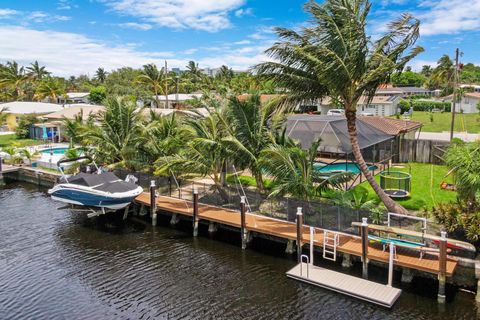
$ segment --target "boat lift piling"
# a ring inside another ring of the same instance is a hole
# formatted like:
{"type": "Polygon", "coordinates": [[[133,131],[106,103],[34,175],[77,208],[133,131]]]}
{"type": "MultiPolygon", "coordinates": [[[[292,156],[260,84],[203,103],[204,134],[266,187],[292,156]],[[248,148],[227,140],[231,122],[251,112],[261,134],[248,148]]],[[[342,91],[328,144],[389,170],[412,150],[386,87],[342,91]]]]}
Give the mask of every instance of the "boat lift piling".
{"type": "Polygon", "coordinates": [[[361,230],[362,252],[361,258],[362,260],[362,276],[364,279],[368,279],[368,219],[366,218],[362,218],[361,230]]]}
{"type": "Polygon", "coordinates": [[[446,299],[445,292],[446,277],[447,261],[447,240],[445,231],[441,231],[441,236],[439,244],[439,250],[440,248],[439,257],[439,275],[438,273],[439,286],[437,299],[439,303],[445,303],[445,297],[446,299]]]}
{"type": "Polygon", "coordinates": [[[199,223],[198,214],[198,205],[199,199],[198,190],[197,188],[193,188],[193,236],[196,237],[198,236],[198,227],[199,223]]]}
{"type": "Polygon", "coordinates": [[[241,235],[242,249],[245,250],[247,246],[248,236],[246,226],[246,198],[245,196],[241,196],[240,205],[241,225],[241,235]]]}
{"type": "Polygon", "coordinates": [[[0,157],[0,186],[6,185],[5,184],[3,176],[3,171],[2,162],[3,160],[1,156],[0,157]]]}
{"type": "Polygon", "coordinates": [[[296,216],[296,222],[297,240],[296,238],[297,246],[297,255],[298,263],[301,263],[302,249],[302,241],[303,223],[303,219],[302,208],[298,206],[296,216]]]}
{"type": "Polygon", "coordinates": [[[156,226],[157,224],[157,212],[156,214],[157,209],[156,200],[156,187],[155,180],[151,180],[150,189],[150,206],[151,212],[152,226],[156,226]]]}

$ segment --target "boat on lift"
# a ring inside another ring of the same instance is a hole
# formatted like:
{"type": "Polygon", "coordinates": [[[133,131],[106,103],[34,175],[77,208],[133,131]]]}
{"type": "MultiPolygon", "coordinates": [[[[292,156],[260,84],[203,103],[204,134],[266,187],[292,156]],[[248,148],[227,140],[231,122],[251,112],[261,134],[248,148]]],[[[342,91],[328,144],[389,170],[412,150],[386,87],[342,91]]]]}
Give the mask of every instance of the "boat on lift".
{"type": "Polygon", "coordinates": [[[104,172],[98,168],[94,161],[89,156],[84,156],[72,159],[60,160],[57,164],[58,168],[62,175],[58,184],[48,190],[52,199],[72,205],[90,208],[100,208],[104,213],[106,209],[111,210],[116,210],[124,208],[130,204],[137,196],[143,192],[143,188],[134,183],[135,178],[131,176],[126,178],[127,182],[119,178],[111,172],[104,172]],[[67,176],[64,172],[62,165],[69,162],[74,162],[85,159],[89,161],[85,171],[72,176],[67,176]],[[95,170],[89,170],[91,163],[95,170]]]}

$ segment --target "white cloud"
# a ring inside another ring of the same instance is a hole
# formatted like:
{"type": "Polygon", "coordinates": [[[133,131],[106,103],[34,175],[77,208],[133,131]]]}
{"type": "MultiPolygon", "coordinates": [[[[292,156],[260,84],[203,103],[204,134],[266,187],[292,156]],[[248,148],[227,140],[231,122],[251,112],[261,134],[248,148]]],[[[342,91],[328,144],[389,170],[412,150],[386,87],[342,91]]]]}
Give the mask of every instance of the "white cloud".
{"type": "Polygon", "coordinates": [[[249,40],[243,40],[239,41],[233,42],[234,45],[242,45],[251,44],[251,41],[249,40]]]}
{"type": "Polygon", "coordinates": [[[480,0],[472,0],[467,2],[463,0],[442,0],[438,1],[423,1],[420,3],[420,7],[429,8],[417,16],[421,21],[421,34],[424,35],[449,34],[457,33],[463,31],[477,30],[480,26],[480,0]]]}
{"type": "Polygon", "coordinates": [[[415,71],[421,71],[421,70],[424,65],[428,65],[434,67],[437,65],[437,61],[429,60],[415,59],[409,63],[408,66],[412,67],[412,70],[415,71]]]}
{"type": "Polygon", "coordinates": [[[252,8],[248,8],[244,9],[239,9],[235,11],[235,16],[238,17],[246,16],[254,14],[253,13],[253,12],[252,8]]]}
{"type": "Polygon", "coordinates": [[[45,12],[41,11],[35,11],[28,13],[23,13],[25,14],[25,18],[27,21],[31,21],[37,23],[51,22],[60,21],[67,21],[71,19],[71,17],[60,15],[51,15],[45,12]]]}
{"type": "Polygon", "coordinates": [[[117,25],[123,28],[129,28],[139,30],[144,30],[144,31],[152,29],[152,25],[144,23],[126,22],[128,23],[121,23],[117,25]]]}
{"type": "Polygon", "coordinates": [[[212,32],[227,28],[231,26],[228,14],[232,11],[244,4],[245,0],[165,0],[161,1],[157,0],[100,0],[113,10],[123,15],[136,17],[150,23],[154,23],[160,26],[178,29],[190,28],[212,32]]]}
{"type": "Polygon", "coordinates": [[[10,9],[0,9],[0,19],[9,18],[19,13],[18,11],[10,9]]]}
{"type": "Polygon", "coordinates": [[[182,53],[182,54],[189,55],[196,53],[199,50],[195,48],[191,48],[191,49],[184,50],[182,53]]]}
{"type": "Polygon", "coordinates": [[[259,26],[256,32],[248,36],[251,38],[257,40],[262,40],[271,38],[274,33],[275,33],[272,27],[266,26],[259,26]]]}
{"type": "MultiPolygon", "coordinates": [[[[192,57],[188,55],[188,50],[176,54],[171,52],[142,52],[134,45],[111,46],[80,34],[64,32],[35,30],[27,27],[9,26],[0,26],[0,63],[9,60],[16,60],[21,64],[26,65],[36,60],[47,66],[48,70],[59,76],[66,76],[84,74],[92,74],[100,66],[108,70],[128,66],[136,68],[148,63],[155,63],[162,66],[166,58],[170,67],[177,67],[184,68],[192,57]]],[[[266,47],[264,42],[263,46],[251,46],[244,50],[234,51],[211,52],[212,55],[202,58],[193,57],[201,67],[218,67],[224,64],[236,70],[246,70],[251,66],[267,59],[263,52],[266,47]]]]}

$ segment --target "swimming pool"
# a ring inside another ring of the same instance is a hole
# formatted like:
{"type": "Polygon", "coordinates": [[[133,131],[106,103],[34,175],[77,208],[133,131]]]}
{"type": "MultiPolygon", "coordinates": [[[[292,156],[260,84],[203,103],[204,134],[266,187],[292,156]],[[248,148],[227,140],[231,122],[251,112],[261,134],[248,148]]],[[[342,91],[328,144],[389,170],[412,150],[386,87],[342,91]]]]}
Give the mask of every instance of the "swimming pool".
{"type": "MultiPolygon", "coordinates": [[[[322,162],[318,162],[314,164],[314,166],[315,170],[319,172],[326,172],[347,171],[356,174],[360,173],[360,169],[357,163],[350,162],[348,163],[342,162],[344,163],[336,163],[330,164],[322,162]]],[[[368,168],[372,171],[377,169],[378,167],[370,164],[368,168]]]]}
{"type": "Polygon", "coordinates": [[[53,153],[55,155],[64,155],[65,153],[68,149],[67,147],[59,147],[55,148],[51,148],[40,150],[40,153],[44,154],[48,154],[53,153]]]}

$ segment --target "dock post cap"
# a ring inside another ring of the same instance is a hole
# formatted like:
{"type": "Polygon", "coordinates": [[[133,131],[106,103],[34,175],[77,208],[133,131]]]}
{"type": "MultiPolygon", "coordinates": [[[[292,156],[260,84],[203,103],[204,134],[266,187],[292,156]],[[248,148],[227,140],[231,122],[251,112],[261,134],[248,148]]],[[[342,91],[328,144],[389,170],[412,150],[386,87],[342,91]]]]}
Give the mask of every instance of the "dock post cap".
{"type": "Polygon", "coordinates": [[[239,197],[241,198],[240,201],[240,203],[245,204],[246,202],[246,197],[244,196],[239,197]]]}
{"type": "Polygon", "coordinates": [[[198,194],[198,190],[195,186],[193,189],[193,194],[198,194]]]}
{"type": "Polygon", "coordinates": [[[364,217],[363,219],[362,217],[362,226],[368,226],[368,218],[364,217]]]}
{"type": "Polygon", "coordinates": [[[445,241],[447,237],[447,235],[446,231],[441,231],[441,240],[445,241]]]}
{"type": "Polygon", "coordinates": [[[156,185],[156,184],[155,180],[151,180],[150,187],[155,187],[156,185]]]}
{"type": "Polygon", "coordinates": [[[302,212],[302,207],[297,207],[297,211],[296,215],[303,215],[302,212]]]}

